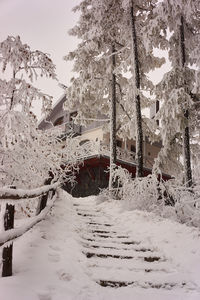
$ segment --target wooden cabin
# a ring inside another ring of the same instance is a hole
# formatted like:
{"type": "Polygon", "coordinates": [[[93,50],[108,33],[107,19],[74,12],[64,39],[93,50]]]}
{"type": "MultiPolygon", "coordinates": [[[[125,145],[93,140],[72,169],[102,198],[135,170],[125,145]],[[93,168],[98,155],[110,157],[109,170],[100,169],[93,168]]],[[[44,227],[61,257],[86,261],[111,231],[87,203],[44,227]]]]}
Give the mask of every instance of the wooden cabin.
{"type": "MultiPolygon", "coordinates": [[[[63,110],[63,105],[66,100],[65,96],[62,96],[54,106],[52,112],[46,120],[44,119],[39,123],[38,128],[44,130],[49,129],[55,126],[59,126],[63,132],[63,138],[69,133],[69,129],[73,131],[73,137],[79,140],[81,147],[85,148],[85,155],[83,164],[80,164],[79,168],[79,172],[76,173],[76,184],[72,186],[66,183],[63,188],[76,197],[81,197],[98,194],[101,189],[108,187],[109,177],[108,169],[109,165],[109,146],[110,142],[109,137],[109,133],[104,131],[103,126],[102,118],[105,118],[105,123],[107,118],[104,116],[100,119],[92,122],[89,126],[83,126],[74,124],[73,119],[76,115],[76,111],[69,112],[63,110]]],[[[117,164],[125,168],[131,173],[134,179],[136,172],[135,152],[136,150],[135,140],[130,139],[123,140],[117,137],[117,164]]],[[[161,142],[151,144],[146,137],[144,141],[144,147],[143,151],[144,155],[144,176],[151,174],[153,163],[158,154],[162,145],[161,142]]],[[[166,180],[170,178],[168,174],[163,174],[163,178],[166,180]]]]}

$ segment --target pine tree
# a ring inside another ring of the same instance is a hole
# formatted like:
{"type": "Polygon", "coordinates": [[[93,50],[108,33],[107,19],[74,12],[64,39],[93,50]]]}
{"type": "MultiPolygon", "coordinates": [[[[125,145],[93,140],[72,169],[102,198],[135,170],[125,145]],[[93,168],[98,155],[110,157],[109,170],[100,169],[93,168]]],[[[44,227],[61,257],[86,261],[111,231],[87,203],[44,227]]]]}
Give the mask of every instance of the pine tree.
{"type": "MultiPolygon", "coordinates": [[[[118,1],[83,1],[75,10],[81,10],[81,16],[79,21],[79,25],[72,29],[71,34],[81,37],[83,40],[78,46],[77,50],[69,54],[65,59],[74,59],[74,71],[78,73],[78,77],[72,79],[72,84],[67,91],[67,108],[72,108],[79,107],[79,112],[77,118],[87,119],[87,117],[92,118],[96,117],[100,112],[106,115],[109,113],[110,117],[110,183],[109,185],[111,189],[114,184],[112,177],[112,171],[116,163],[116,148],[117,100],[119,92],[117,89],[117,76],[120,72],[118,70],[120,60],[117,54],[119,46],[116,42],[118,30],[118,22],[113,22],[113,18],[115,13],[115,9],[119,6],[118,1]],[[79,99],[76,101],[73,99],[79,99]]],[[[120,16],[118,13],[118,19],[120,20],[120,16]]]]}
{"type": "Polygon", "coordinates": [[[179,142],[183,144],[184,166],[185,182],[189,188],[192,184],[192,177],[190,157],[190,134],[189,129],[191,121],[190,113],[194,105],[192,94],[195,87],[197,88],[196,76],[197,72],[190,67],[194,64],[198,65],[199,58],[197,54],[199,25],[199,10],[200,6],[198,1],[186,1],[180,0],[170,1],[161,1],[154,11],[155,18],[152,22],[154,28],[158,26],[166,40],[165,48],[169,50],[169,58],[171,62],[172,68],[170,72],[166,74],[163,80],[158,86],[157,94],[158,98],[163,99],[164,103],[160,111],[159,116],[161,119],[161,133],[164,134],[164,144],[165,152],[169,152],[173,145],[173,141],[179,142]],[[170,39],[168,37],[167,27],[170,32],[170,39]]]}
{"type": "MultiPolygon", "coordinates": [[[[97,111],[104,113],[108,112],[110,108],[110,100],[112,96],[111,80],[112,68],[109,58],[114,54],[110,51],[111,45],[115,45],[115,57],[116,67],[113,71],[116,77],[117,113],[118,135],[125,137],[136,138],[136,147],[138,163],[138,175],[142,177],[143,169],[143,135],[141,109],[150,104],[150,101],[144,95],[142,91],[152,89],[152,84],[147,78],[146,73],[155,68],[161,66],[164,61],[163,59],[157,58],[153,55],[153,47],[151,44],[152,37],[146,33],[149,21],[148,16],[152,9],[152,1],[117,1],[84,1],[74,10],[81,10],[81,15],[79,23],[70,33],[82,39],[77,49],[65,58],[74,60],[74,71],[78,73],[77,77],[72,79],[72,85],[68,88],[67,95],[68,100],[67,105],[67,109],[71,105],[75,107],[80,106],[80,111],[78,117],[94,116],[97,111]],[[128,72],[133,76],[129,79],[123,75],[128,72]]],[[[145,131],[151,132],[146,123],[144,125],[145,131]]],[[[154,39],[161,39],[156,33],[154,39]]]]}

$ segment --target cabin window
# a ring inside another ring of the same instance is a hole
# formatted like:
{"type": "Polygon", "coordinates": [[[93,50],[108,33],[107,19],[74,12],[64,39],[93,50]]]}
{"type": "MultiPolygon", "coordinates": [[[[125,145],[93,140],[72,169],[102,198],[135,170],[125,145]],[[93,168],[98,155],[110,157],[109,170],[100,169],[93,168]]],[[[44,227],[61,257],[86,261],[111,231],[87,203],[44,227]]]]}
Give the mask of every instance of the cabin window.
{"type": "Polygon", "coordinates": [[[131,145],[131,152],[132,152],[136,153],[136,149],[134,145],[131,145]]]}
{"type": "Polygon", "coordinates": [[[54,121],[54,126],[57,126],[63,124],[64,117],[63,116],[58,118],[57,118],[55,122],[54,121]]]}
{"type": "Polygon", "coordinates": [[[148,153],[149,157],[151,154],[149,151],[148,153]]]}
{"type": "Polygon", "coordinates": [[[117,147],[123,148],[122,147],[122,141],[118,140],[116,140],[116,143],[117,147]]]}

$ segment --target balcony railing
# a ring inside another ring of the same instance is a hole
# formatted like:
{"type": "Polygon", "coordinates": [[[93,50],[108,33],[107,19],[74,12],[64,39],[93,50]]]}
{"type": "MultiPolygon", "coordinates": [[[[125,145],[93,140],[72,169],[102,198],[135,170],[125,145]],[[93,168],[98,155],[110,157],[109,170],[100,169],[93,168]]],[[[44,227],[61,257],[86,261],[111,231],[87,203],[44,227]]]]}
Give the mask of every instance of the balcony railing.
{"type": "MultiPolygon", "coordinates": [[[[81,145],[81,152],[80,159],[85,159],[95,155],[104,155],[109,157],[110,155],[110,147],[108,144],[104,144],[103,142],[88,141],[81,145]]],[[[117,159],[121,160],[125,162],[132,163],[137,163],[135,157],[135,153],[119,147],[117,147],[117,159]]],[[[145,167],[151,168],[153,165],[154,160],[152,158],[148,158],[144,157],[144,163],[145,167]]]]}

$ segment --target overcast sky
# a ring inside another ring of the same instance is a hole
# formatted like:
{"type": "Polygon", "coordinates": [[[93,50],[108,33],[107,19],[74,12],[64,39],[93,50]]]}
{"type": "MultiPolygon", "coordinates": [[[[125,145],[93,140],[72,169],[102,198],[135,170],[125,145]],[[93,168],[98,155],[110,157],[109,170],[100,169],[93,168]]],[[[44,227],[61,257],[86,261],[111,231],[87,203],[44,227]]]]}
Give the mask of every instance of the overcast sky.
{"type": "MultiPolygon", "coordinates": [[[[0,0],[0,41],[6,39],[8,35],[14,35],[12,36],[20,35],[22,42],[28,44],[33,51],[37,49],[50,54],[51,57],[56,66],[58,78],[60,82],[66,85],[68,84],[72,73],[70,72],[72,68],[72,64],[63,60],[63,56],[76,47],[77,41],[75,38],[68,35],[68,30],[72,28],[76,23],[79,15],[72,12],[73,7],[81,1],[79,0],[0,0]]],[[[54,80],[42,79],[38,84],[42,91],[47,93],[53,96],[55,102],[62,95],[63,91],[58,85],[58,83],[53,81],[54,80]]]]}

